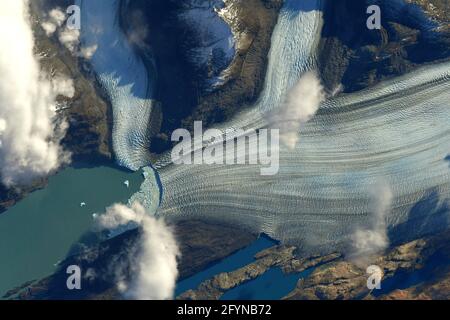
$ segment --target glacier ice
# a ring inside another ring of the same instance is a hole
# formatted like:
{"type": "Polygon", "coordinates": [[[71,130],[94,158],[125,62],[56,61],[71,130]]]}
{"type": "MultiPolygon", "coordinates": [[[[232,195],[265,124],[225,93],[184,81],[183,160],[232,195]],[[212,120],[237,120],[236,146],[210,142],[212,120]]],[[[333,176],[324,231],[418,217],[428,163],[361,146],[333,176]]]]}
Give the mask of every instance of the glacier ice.
{"type": "Polygon", "coordinates": [[[145,167],[141,170],[143,170],[144,181],[141,186],[140,190],[136,193],[132,195],[128,202],[130,204],[134,202],[139,202],[151,213],[156,213],[157,209],[161,203],[162,193],[160,178],[156,171],[151,167],[145,167]]]}
{"type": "MultiPolygon", "coordinates": [[[[427,66],[405,76],[390,80],[360,92],[332,97],[322,104],[316,116],[300,130],[300,142],[294,151],[280,149],[280,174],[273,176],[260,176],[259,166],[196,165],[176,166],[170,163],[170,152],[154,165],[158,172],[149,167],[144,169],[145,180],[140,190],[129,201],[139,201],[150,211],[171,219],[188,218],[200,218],[233,223],[271,236],[284,242],[302,245],[305,250],[334,250],[343,246],[357,226],[365,226],[371,218],[370,198],[373,187],[381,178],[390,185],[394,196],[392,209],[387,218],[391,240],[405,239],[448,227],[450,218],[447,203],[450,193],[450,172],[446,159],[450,152],[450,62],[427,66]]],[[[315,54],[322,24],[321,0],[286,0],[272,38],[268,69],[262,94],[256,105],[221,126],[223,130],[262,128],[266,126],[265,113],[278,107],[289,89],[303,73],[316,67],[315,54]]],[[[119,73],[108,69],[111,61],[100,49],[93,58],[93,65],[107,91],[113,96],[114,120],[114,149],[120,161],[130,167],[143,164],[145,157],[145,134],[151,114],[151,100],[134,97],[131,92],[137,89],[144,98],[142,83],[147,86],[145,70],[123,42],[117,41],[112,37],[102,45],[117,54],[119,73]],[[130,60],[122,61],[129,53],[130,60]]],[[[101,8],[97,1],[88,1],[94,10],[81,10],[88,15],[101,8]]],[[[94,31],[85,40],[96,36],[94,31]]]]}
{"type": "Polygon", "coordinates": [[[357,225],[363,226],[371,219],[371,191],[381,178],[391,186],[394,196],[393,207],[387,221],[395,240],[442,229],[450,224],[446,202],[450,194],[450,171],[445,158],[450,152],[450,63],[440,65],[422,69],[404,79],[399,79],[356,94],[328,100],[314,118],[300,130],[300,142],[294,151],[280,149],[280,170],[277,176],[259,176],[259,166],[221,166],[217,165],[181,166],[167,165],[159,169],[164,195],[158,214],[175,217],[200,217],[230,222],[266,233],[275,238],[287,242],[299,242],[306,247],[339,248],[357,225]],[[399,227],[412,217],[411,228],[399,227]],[[420,212],[416,212],[420,203],[424,205],[420,212]],[[407,82],[410,86],[400,90],[407,82]]]}
{"type": "Polygon", "coordinates": [[[154,102],[152,98],[154,85],[143,62],[132,49],[120,27],[119,8],[120,0],[112,0],[92,1],[88,0],[76,0],[81,9],[81,22],[82,20],[80,40],[85,47],[97,46],[97,49],[89,61],[93,68],[101,85],[109,97],[113,112],[113,130],[112,134],[113,148],[118,164],[133,170],[149,164],[148,148],[150,144],[151,121],[154,111],[154,102]]]}
{"type": "MultiPolygon", "coordinates": [[[[156,164],[162,184],[162,202],[157,213],[173,219],[199,218],[231,223],[267,234],[284,242],[301,245],[305,251],[316,250],[328,251],[343,248],[356,227],[367,225],[371,217],[372,188],[382,179],[391,186],[394,197],[392,209],[387,218],[391,240],[395,241],[417,236],[448,227],[450,223],[447,203],[450,193],[450,172],[445,158],[450,152],[450,62],[424,67],[408,75],[390,80],[360,92],[332,97],[323,103],[317,115],[300,130],[300,142],[294,151],[280,149],[280,174],[273,176],[260,176],[258,166],[196,165],[174,166],[167,155],[156,164]]],[[[250,110],[239,114],[221,129],[266,127],[264,113],[279,106],[288,90],[304,72],[315,68],[315,51],[322,23],[320,10],[301,10],[302,3],[287,0],[285,4],[273,37],[265,86],[258,103],[250,110]]],[[[320,1],[305,1],[304,5],[320,7],[320,1]]],[[[145,197],[152,194],[144,187],[139,194],[145,197]]]]}

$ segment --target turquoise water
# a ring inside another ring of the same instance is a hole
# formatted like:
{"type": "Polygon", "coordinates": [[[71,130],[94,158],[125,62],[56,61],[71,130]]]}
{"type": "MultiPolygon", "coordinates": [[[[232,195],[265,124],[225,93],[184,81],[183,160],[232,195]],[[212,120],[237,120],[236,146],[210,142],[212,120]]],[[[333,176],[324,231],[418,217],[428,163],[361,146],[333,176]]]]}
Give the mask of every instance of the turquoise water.
{"type": "Polygon", "coordinates": [[[270,269],[262,275],[253,280],[249,281],[226,292],[221,298],[221,300],[278,300],[284,297],[294,289],[299,279],[306,277],[314,270],[314,268],[308,269],[300,273],[288,274],[284,274],[280,268],[275,267],[270,269]]]}
{"type": "Polygon", "coordinates": [[[93,220],[92,213],[102,213],[106,207],[116,202],[126,203],[130,196],[138,190],[143,180],[140,172],[131,172],[108,166],[100,166],[88,168],[78,168],[68,167],[49,179],[48,185],[43,189],[32,193],[0,216],[0,297],[7,291],[28,281],[44,277],[55,271],[58,262],[66,257],[83,238],[83,242],[93,241],[91,237],[87,237],[92,226],[93,220]],[[130,182],[129,189],[124,184],[125,179],[130,182]],[[86,202],[85,206],[80,206],[81,202],[86,202]]]}
{"type": "Polygon", "coordinates": [[[175,297],[188,290],[197,288],[202,282],[213,277],[218,274],[235,270],[244,266],[254,261],[254,255],[263,250],[278,244],[279,243],[263,235],[247,247],[238,251],[232,255],[196,274],[179,282],[178,283],[175,292],[175,297]]]}

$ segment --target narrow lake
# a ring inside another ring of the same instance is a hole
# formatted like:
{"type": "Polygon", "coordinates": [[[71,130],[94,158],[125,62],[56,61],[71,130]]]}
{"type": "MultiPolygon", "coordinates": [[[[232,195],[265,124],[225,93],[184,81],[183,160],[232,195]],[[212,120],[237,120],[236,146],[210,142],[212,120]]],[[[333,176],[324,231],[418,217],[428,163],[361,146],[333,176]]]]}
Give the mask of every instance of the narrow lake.
{"type": "Polygon", "coordinates": [[[311,268],[299,273],[288,274],[284,274],[280,268],[275,267],[270,269],[260,276],[253,280],[247,282],[228,291],[222,296],[220,300],[278,300],[284,297],[294,289],[299,279],[306,277],[315,269],[311,268]]]}
{"type": "Polygon", "coordinates": [[[91,229],[93,221],[92,213],[102,213],[106,207],[116,202],[126,203],[132,194],[138,191],[143,179],[141,172],[130,172],[118,168],[106,166],[96,167],[68,167],[49,179],[48,185],[43,189],[32,193],[0,216],[0,298],[7,291],[28,281],[42,278],[52,273],[56,268],[58,261],[63,260],[74,247],[91,229]],[[129,188],[123,183],[129,180],[129,188]]]}
{"type": "Polygon", "coordinates": [[[213,264],[204,270],[190,277],[178,282],[175,292],[175,297],[188,290],[197,288],[202,282],[213,277],[218,274],[235,270],[244,266],[254,261],[254,255],[263,250],[278,244],[279,243],[264,235],[262,235],[250,245],[236,252],[230,256],[217,263],[213,264]]]}
{"type": "MultiPolygon", "coordinates": [[[[299,279],[306,277],[315,269],[311,268],[299,273],[288,274],[284,274],[281,269],[277,267],[273,267],[257,278],[242,284],[225,292],[220,300],[277,300],[282,298],[292,291],[295,287],[299,279]]],[[[215,276],[223,272],[228,272],[233,271],[253,262],[255,254],[263,250],[278,244],[278,242],[262,234],[260,237],[247,247],[240,250],[219,262],[192,276],[178,282],[176,289],[175,297],[186,291],[192,289],[196,289],[202,282],[215,276]]]]}

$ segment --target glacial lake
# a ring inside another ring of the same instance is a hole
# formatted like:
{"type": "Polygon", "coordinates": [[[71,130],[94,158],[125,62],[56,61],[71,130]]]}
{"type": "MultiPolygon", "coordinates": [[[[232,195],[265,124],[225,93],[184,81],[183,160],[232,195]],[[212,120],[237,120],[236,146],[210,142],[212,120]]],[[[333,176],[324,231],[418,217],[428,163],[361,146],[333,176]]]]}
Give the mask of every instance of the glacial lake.
{"type": "Polygon", "coordinates": [[[88,243],[94,239],[85,240],[86,236],[93,227],[93,213],[103,213],[106,207],[118,202],[126,203],[132,194],[138,191],[143,179],[142,172],[132,172],[114,167],[104,166],[96,167],[69,167],[64,169],[50,178],[47,186],[43,189],[34,192],[0,215],[0,299],[7,291],[28,281],[40,279],[54,272],[58,262],[64,259],[81,241],[88,243]],[[129,180],[129,188],[124,184],[125,180],[129,180]],[[87,205],[81,206],[82,201],[87,205]]]}

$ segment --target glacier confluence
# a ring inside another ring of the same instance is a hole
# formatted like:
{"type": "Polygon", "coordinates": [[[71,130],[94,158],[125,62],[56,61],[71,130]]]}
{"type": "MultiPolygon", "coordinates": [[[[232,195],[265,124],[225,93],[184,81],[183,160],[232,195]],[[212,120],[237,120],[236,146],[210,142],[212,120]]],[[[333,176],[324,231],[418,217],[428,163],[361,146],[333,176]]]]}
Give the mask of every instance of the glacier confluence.
{"type": "MultiPolygon", "coordinates": [[[[295,150],[280,149],[280,173],[273,176],[259,176],[259,166],[195,165],[174,166],[167,157],[156,164],[163,188],[162,202],[157,214],[176,219],[183,218],[199,218],[231,223],[264,233],[284,242],[301,245],[306,252],[313,250],[328,251],[346,247],[355,228],[369,226],[373,214],[371,205],[373,189],[381,180],[389,185],[394,196],[391,210],[386,218],[391,242],[408,239],[448,227],[450,219],[447,203],[450,193],[450,168],[445,159],[450,152],[450,63],[447,62],[422,68],[410,74],[387,81],[369,89],[328,99],[321,106],[317,115],[300,130],[300,141],[295,150]]],[[[273,36],[265,87],[257,104],[224,125],[221,129],[240,128],[262,128],[267,126],[265,113],[280,106],[289,88],[307,71],[315,68],[315,52],[322,24],[319,1],[286,1],[273,36]]]]}
{"type": "MultiPolygon", "coordinates": [[[[389,235],[392,241],[404,240],[449,227],[450,220],[447,202],[450,195],[450,168],[447,159],[450,151],[450,61],[423,67],[407,75],[389,80],[360,92],[332,97],[323,102],[316,116],[300,129],[300,141],[294,150],[280,149],[280,173],[273,176],[260,176],[259,165],[174,165],[170,160],[170,152],[154,165],[158,172],[158,182],[151,167],[146,168],[148,179],[133,199],[151,205],[151,211],[170,219],[200,218],[235,224],[270,236],[283,242],[301,245],[306,252],[314,250],[329,251],[345,247],[356,227],[367,227],[372,217],[371,199],[374,187],[381,180],[389,185],[393,194],[392,208],[386,217],[389,235]],[[160,207],[155,210],[156,195],[160,196],[160,207]]],[[[288,91],[305,72],[316,69],[315,55],[322,26],[321,0],[286,0],[273,35],[265,84],[259,101],[253,106],[219,127],[224,130],[267,128],[266,113],[280,107],[288,91]]]]}

